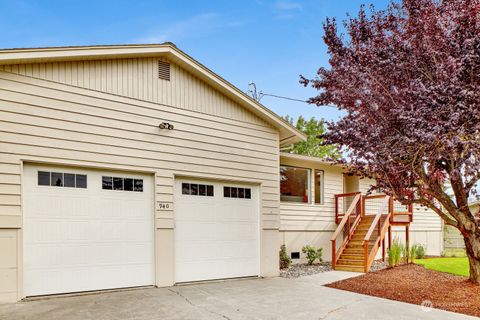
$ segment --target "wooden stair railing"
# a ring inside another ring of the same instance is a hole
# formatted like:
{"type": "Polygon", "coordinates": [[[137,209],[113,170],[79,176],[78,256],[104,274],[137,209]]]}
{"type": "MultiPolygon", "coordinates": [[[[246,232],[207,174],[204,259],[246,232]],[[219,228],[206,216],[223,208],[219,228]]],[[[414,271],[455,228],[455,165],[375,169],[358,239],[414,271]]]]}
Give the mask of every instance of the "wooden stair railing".
{"type": "Polygon", "coordinates": [[[332,248],[332,268],[334,268],[340,256],[350,240],[352,235],[359,224],[363,214],[362,207],[362,196],[360,192],[354,193],[339,195],[335,195],[336,219],[336,223],[338,218],[338,201],[340,197],[355,196],[346,212],[345,212],[334,233],[331,238],[332,248]],[[345,237],[338,250],[336,247],[338,235],[343,234],[344,227],[346,227],[345,237]],[[351,224],[351,217],[354,212],[355,214],[355,220],[351,224]]]}
{"type": "MultiPolygon", "coordinates": [[[[339,203],[340,200],[347,200],[359,194],[361,195],[361,192],[353,192],[349,193],[337,194],[334,195],[335,199],[335,224],[339,224],[345,215],[345,212],[340,212],[340,208],[339,203]]],[[[344,202],[342,207],[346,207],[346,203],[344,202]]]]}
{"type": "MultiPolygon", "coordinates": [[[[384,198],[384,200],[377,212],[363,240],[364,254],[364,271],[368,272],[375,259],[375,257],[381,245],[384,251],[385,249],[385,236],[389,228],[392,214],[393,205],[390,196],[386,195],[376,195],[374,196],[365,197],[363,203],[363,207],[365,207],[365,200],[375,198],[384,198]],[[370,240],[375,230],[377,230],[377,235],[374,240],[373,247],[370,248],[371,241],[370,240]],[[383,222],[381,217],[384,217],[383,222]]],[[[385,256],[385,252],[383,252],[383,259],[385,256]]]]}

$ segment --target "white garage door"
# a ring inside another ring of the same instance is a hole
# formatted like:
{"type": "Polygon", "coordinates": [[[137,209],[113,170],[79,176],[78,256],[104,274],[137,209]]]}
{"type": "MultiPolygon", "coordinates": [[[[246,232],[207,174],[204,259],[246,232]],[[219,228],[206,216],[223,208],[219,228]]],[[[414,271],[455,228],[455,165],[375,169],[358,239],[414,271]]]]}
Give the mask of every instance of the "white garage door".
{"type": "Polygon", "coordinates": [[[24,296],[30,296],[149,285],[154,285],[153,208],[153,188],[152,177],[140,174],[89,170],[43,166],[24,166],[24,296]]]}
{"type": "Polygon", "coordinates": [[[177,283],[184,282],[251,276],[259,276],[259,204],[258,187],[228,183],[188,180],[177,180],[175,192],[175,279],[177,283]]]}

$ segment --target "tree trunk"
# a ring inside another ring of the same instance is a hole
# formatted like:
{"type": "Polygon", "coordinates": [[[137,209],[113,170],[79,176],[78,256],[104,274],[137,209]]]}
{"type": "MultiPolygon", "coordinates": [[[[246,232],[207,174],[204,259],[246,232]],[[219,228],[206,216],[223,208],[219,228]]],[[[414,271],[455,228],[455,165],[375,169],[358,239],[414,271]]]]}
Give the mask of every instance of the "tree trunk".
{"type": "Polygon", "coordinates": [[[480,232],[464,234],[464,239],[466,248],[466,252],[469,260],[470,270],[470,281],[476,284],[480,284],[480,232]]]}

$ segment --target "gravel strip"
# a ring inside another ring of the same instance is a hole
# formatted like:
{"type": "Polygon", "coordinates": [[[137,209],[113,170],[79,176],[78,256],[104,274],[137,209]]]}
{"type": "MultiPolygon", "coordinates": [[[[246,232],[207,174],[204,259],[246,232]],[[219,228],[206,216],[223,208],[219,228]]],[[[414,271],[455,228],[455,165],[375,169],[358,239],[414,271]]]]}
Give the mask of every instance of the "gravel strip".
{"type": "Polygon", "coordinates": [[[380,260],[375,260],[377,261],[374,261],[370,269],[370,272],[379,271],[388,268],[388,263],[380,260]]]}
{"type": "MultiPolygon", "coordinates": [[[[304,264],[293,264],[288,268],[280,270],[280,276],[286,278],[296,278],[304,276],[312,275],[329,271],[332,271],[331,264],[330,262],[324,262],[318,263],[312,265],[304,264]]],[[[389,264],[380,260],[376,260],[372,265],[370,271],[371,272],[379,271],[387,268],[389,264]]]]}
{"type": "Polygon", "coordinates": [[[325,272],[332,270],[330,262],[321,262],[323,263],[312,264],[314,265],[302,264],[293,264],[288,268],[280,270],[280,276],[286,278],[296,278],[304,276],[312,275],[325,272]]]}

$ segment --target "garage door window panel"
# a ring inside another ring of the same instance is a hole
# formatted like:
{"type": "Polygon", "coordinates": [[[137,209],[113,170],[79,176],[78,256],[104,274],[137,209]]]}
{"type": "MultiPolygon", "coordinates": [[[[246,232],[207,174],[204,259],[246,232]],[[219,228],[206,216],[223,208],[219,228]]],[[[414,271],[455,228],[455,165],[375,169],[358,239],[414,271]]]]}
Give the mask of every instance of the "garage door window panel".
{"type": "Polygon", "coordinates": [[[64,186],[67,187],[74,188],[75,186],[75,174],[67,173],[65,173],[64,176],[64,186]]]}
{"type": "Polygon", "coordinates": [[[213,197],[214,195],[214,186],[212,185],[199,184],[189,183],[182,183],[182,194],[185,195],[202,196],[206,196],[213,197]]]}
{"type": "Polygon", "coordinates": [[[76,174],[75,176],[76,188],[87,188],[87,175],[81,174],[76,174]]]}
{"type": "Polygon", "coordinates": [[[143,179],[126,178],[118,177],[114,177],[102,176],[102,189],[105,190],[126,191],[127,192],[143,192],[143,179]]]}
{"type": "Polygon", "coordinates": [[[113,190],[113,179],[114,178],[110,177],[103,176],[102,179],[102,189],[107,190],[113,190]]]}
{"type": "Polygon", "coordinates": [[[199,195],[202,196],[206,196],[206,186],[204,185],[199,185],[199,195]]]}
{"type": "Polygon", "coordinates": [[[134,179],[130,178],[125,178],[124,181],[124,191],[134,191],[134,179]]]}
{"type": "Polygon", "coordinates": [[[214,195],[214,189],[213,185],[207,185],[207,196],[213,197],[214,195]]]}
{"type": "Polygon", "coordinates": [[[231,197],[231,188],[226,186],[224,186],[224,197],[229,198],[231,197]]]}
{"type": "Polygon", "coordinates": [[[51,186],[63,187],[63,173],[53,172],[51,174],[51,186]]]}
{"type": "Polygon", "coordinates": [[[113,189],[116,190],[122,191],[123,189],[123,178],[119,178],[115,177],[113,179],[113,189]]]}
{"type": "Polygon", "coordinates": [[[247,199],[251,199],[251,188],[244,188],[236,187],[224,186],[224,197],[227,198],[247,199]]]}
{"type": "Polygon", "coordinates": [[[182,194],[185,195],[190,195],[190,184],[188,183],[182,183],[182,194]]]}
{"type": "Polygon", "coordinates": [[[50,186],[50,172],[40,171],[38,173],[38,185],[41,186],[50,186]]]}
{"type": "Polygon", "coordinates": [[[55,172],[41,171],[37,171],[37,182],[38,186],[66,187],[67,188],[87,188],[87,175],[83,174],[67,173],[55,172]]]}
{"type": "Polygon", "coordinates": [[[134,191],[137,192],[143,192],[143,179],[134,179],[134,191]]]}

